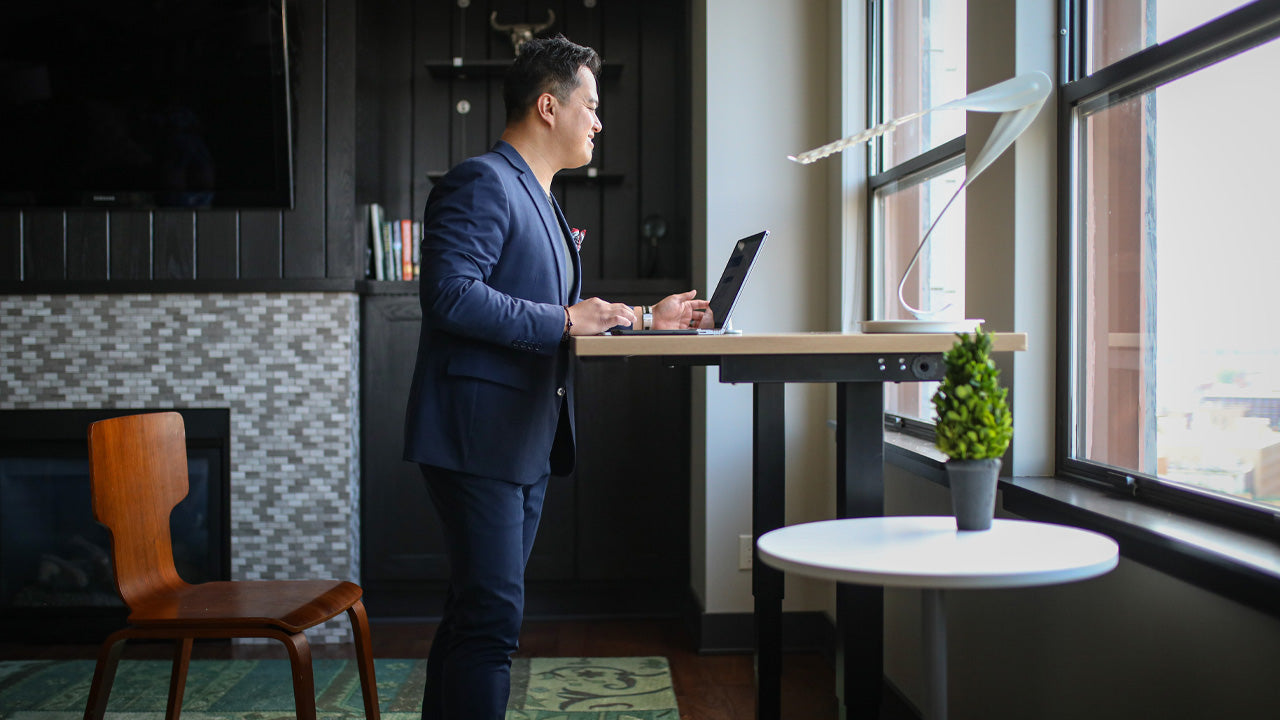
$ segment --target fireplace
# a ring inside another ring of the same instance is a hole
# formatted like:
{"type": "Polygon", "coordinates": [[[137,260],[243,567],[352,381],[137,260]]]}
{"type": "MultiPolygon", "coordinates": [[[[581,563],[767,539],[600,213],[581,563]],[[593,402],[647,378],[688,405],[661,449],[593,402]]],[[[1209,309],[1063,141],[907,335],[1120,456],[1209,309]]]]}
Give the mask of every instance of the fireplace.
{"type": "MultiPolygon", "coordinates": [[[[63,642],[99,639],[123,625],[127,613],[116,592],[109,557],[109,534],[92,518],[86,428],[98,419],[156,410],[118,409],[112,410],[0,410],[0,630],[5,637],[30,641],[63,642]]],[[[170,515],[176,569],[185,580],[193,583],[230,578],[230,411],[225,409],[176,409],[183,416],[187,435],[189,493],[170,515]]]]}
{"type": "MultiPolygon", "coordinates": [[[[169,408],[230,409],[230,452],[222,455],[221,478],[229,472],[230,503],[223,506],[230,528],[230,580],[339,579],[359,580],[359,297],[347,292],[248,292],[240,293],[132,293],[0,296],[0,412],[109,408],[169,408]]],[[[350,642],[350,624],[341,616],[307,632],[312,643],[350,642]]],[[[69,440],[78,451],[86,445],[85,422],[78,422],[69,440]]],[[[184,409],[193,442],[198,428],[184,409]]]]}

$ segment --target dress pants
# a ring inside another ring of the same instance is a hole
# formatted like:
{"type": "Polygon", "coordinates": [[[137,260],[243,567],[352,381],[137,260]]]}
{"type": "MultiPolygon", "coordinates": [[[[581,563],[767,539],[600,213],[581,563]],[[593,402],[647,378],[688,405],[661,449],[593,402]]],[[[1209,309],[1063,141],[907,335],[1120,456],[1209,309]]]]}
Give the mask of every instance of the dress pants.
{"type": "Polygon", "coordinates": [[[524,573],[538,527],[549,476],[525,485],[421,465],[427,488],[440,517],[450,565],[450,580],[442,619],[429,651],[422,720],[503,720],[510,691],[511,655],[517,648],[524,607],[524,573]]]}

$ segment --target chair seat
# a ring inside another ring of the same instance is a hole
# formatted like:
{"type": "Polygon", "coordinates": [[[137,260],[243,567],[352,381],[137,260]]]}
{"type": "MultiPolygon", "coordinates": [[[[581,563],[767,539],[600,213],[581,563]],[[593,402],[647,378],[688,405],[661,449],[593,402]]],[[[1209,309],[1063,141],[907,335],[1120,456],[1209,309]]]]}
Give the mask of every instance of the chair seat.
{"type": "Polygon", "coordinates": [[[330,619],[343,612],[362,596],[362,589],[354,583],[334,580],[283,580],[279,581],[218,581],[184,586],[170,593],[160,594],[134,606],[128,621],[138,628],[156,628],[170,626],[221,628],[260,626],[276,627],[294,634],[330,619]]]}

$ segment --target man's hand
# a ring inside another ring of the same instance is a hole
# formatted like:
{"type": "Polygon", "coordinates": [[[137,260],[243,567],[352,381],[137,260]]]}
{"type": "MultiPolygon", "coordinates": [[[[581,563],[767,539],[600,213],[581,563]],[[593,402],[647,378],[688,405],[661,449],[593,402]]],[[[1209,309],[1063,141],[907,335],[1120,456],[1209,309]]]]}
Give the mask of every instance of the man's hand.
{"type": "Polygon", "coordinates": [[[634,326],[636,318],[633,308],[623,303],[609,303],[598,298],[589,298],[569,307],[568,311],[572,324],[570,334],[574,336],[597,335],[617,326],[634,326]]]}
{"type": "Polygon", "coordinates": [[[712,310],[708,307],[705,311],[699,314],[694,320],[692,327],[699,329],[710,329],[715,327],[715,322],[712,310]]]}
{"type": "Polygon", "coordinates": [[[653,306],[653,328],[658,329],[676,329],[698,327],[704,315],[709,315],[708,301],[694,299],[697,290],[691,290],[683,293],[667,296],[653,306]]]}

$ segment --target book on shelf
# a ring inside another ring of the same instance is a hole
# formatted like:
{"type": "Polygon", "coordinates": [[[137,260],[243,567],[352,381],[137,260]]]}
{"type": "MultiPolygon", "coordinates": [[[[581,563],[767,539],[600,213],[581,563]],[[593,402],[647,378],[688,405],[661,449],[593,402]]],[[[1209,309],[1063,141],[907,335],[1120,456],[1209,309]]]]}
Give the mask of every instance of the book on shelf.
{"type": "Polygon", "coordinates": [[[385,269],[383,257],[381,237],[381,221],[382,209],[378,203],[371,203],[368,207],[368,228],[370,243],[372,250],[372,264],[373,276],[375,280],[385,280],[385,269]]]}
{"type": "Polygon", "coordinates": [[[413,221],[409,219],[403,219],[399,221],[402,240],[402,265],[403,279],[408,280],[415,279],[413,261],[413,249],[416,243],[414,242],[413,221]]]}
{"type": "Polygon", "coordinates": [[[392,241],[392,260],[394,279],[399,280],[404,280],[403,273],[402,250],[401,224],[392,220],[389,224],[391,229],[392,241]]]}
{"type": "Polygon", "coordinates": [[[421,231],[421,223],[410,219],[387,219],[385,209],[379,203],[371,203],[360,208],[360,216],[368,228],[369,240],[369,276],[376,280],[412,280],[418,277],[420,251],[417,240],[421,231]]]}
{"type": "Polygon", "coordinates": [[[417,220],[412,222],[413,232],[413,253],[412,257],[413,269],[413,275],[415,279],[420,279],[420,250],[422,233],[421,225],[421,221],[417,220]]]}
{"type": "Polygon", "coordinates": [[[392,261],[393,257],[392,252],[392,241],[390,224],[385,222],[381,222],[379,228],[382,239],[383,248],[384,272],[384,279],[388,280],[392,280],[396,279],[394,269],[395,265],[392,261]]]}

